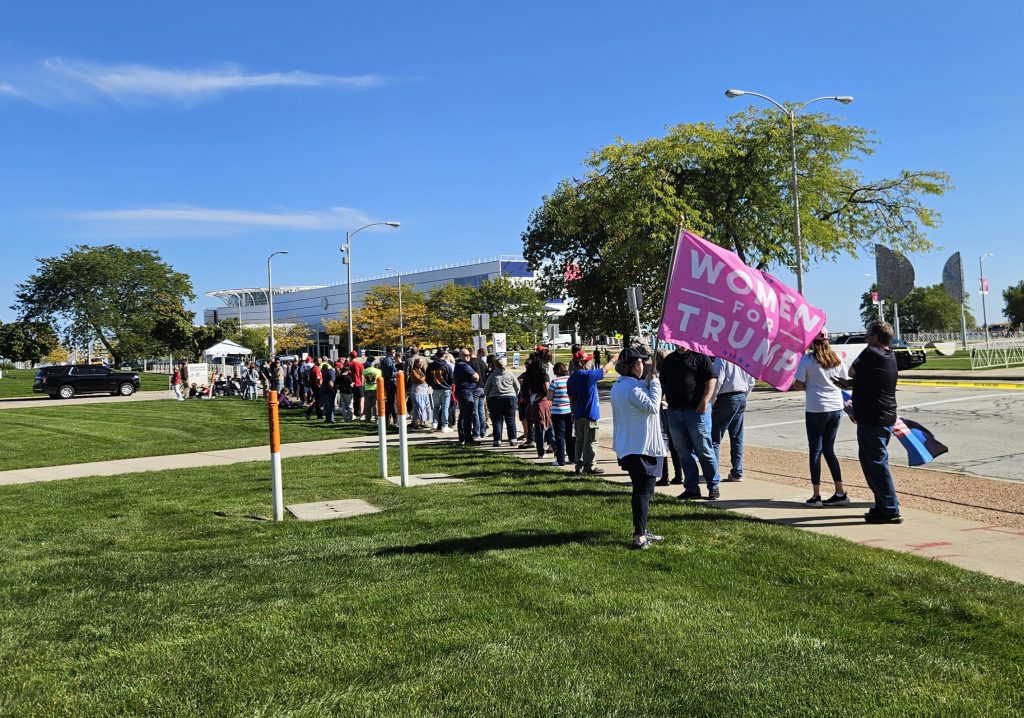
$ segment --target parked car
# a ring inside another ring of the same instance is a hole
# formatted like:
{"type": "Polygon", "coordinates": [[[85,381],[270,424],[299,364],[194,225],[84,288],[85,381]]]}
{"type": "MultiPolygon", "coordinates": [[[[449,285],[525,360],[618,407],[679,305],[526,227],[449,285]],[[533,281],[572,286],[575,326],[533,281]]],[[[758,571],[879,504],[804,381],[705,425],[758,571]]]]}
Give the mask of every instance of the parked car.
{"type": "MultiPolygon", "coordinates": [[[[927,355],[923,349],[916,347],[911,347],[903,340],[893,338],[890,347],[894,353],[899,370],[911,369],[926,363],[927,355]]],[[[866,334],[845,334],[831,337],[830,342],[839,354],[850,364],[867,345],[866,334]],[[847,348],[852,351],[842,351],[847,348]]]]}
{"type": "Polygon", "coordinates": [[[68,399],[80,394],[105,393],[114,395],[129,396],[140,389],[140,376],[136,373],[116,372],[105,366],[89,365],[61,365],[42,368],[37,371],[33,387],[33,393],[45,393],[51,398],[68,399]]]}

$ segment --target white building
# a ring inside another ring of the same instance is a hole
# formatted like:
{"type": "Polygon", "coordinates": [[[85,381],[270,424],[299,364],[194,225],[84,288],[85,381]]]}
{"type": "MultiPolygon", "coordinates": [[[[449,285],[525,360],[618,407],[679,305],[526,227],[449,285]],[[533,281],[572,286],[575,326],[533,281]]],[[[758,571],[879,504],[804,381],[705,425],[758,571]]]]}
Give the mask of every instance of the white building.
{"type": "MultiPolygon", "coordinates": [[[[346,283],[311,286],[273,287],[275,324],[303,323],[322,331],[324,319],[347,319],[348,309],[346,283]]],[[[480,260],[411,272],[402,274],[402,285],[427,293],[434,288],[451,283],[467,286],[479,287],[483,281],[504,277],[519,281],[533,282],[534,274],[521,257],[503,256],[495,259],[480,260]]],[[[204,310],[204,324],[212,324],[236,316],[242,326],[269,324],[268,292],[266,286],[257,288],[225,289],[207,292],[206,296],[221,299],[223,306],[204,310]]],[[[398,286],[398,277],[392,274],[352,281],[353,308],[361,307],[365,295],[374,286],[385,285],[398,286]]]]}

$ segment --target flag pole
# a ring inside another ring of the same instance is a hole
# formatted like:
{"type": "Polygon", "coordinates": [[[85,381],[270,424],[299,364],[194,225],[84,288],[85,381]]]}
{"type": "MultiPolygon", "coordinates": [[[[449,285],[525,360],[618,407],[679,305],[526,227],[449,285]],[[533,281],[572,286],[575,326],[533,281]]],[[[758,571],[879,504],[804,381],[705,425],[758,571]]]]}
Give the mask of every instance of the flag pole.
{"type": "Polygon", "coordinates": [[[652,351],[656,351],[657,347],[658,335],[662,326],[663,326],[671,278],[673,274],[677,257],[680,236],[684,230],[685,224],[685,214],[680,214],[676,232],[673,241],[672,253],[664,284],[662,304],[662,311],[660,320],[654,336],[655,341],[652,347],[652,351]]]}

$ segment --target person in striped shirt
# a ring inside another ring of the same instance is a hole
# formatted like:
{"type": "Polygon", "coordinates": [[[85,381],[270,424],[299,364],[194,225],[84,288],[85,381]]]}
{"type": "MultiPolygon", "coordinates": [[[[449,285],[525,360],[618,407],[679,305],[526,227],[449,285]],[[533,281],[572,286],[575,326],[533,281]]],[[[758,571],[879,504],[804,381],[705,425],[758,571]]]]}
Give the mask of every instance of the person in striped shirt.
{"type": "Polygon", "coordinates": [[[573,431],[573,421],[571,405],[567,390],[568,372],[567,366],[560,362],[554,365],[553,369],[555,377],[549,384],[548,395],[551,405],[552,422],[554,431],[554,451],[556,458],[553,465],[564,466],[567,460],[575,462],[573,431]]]}

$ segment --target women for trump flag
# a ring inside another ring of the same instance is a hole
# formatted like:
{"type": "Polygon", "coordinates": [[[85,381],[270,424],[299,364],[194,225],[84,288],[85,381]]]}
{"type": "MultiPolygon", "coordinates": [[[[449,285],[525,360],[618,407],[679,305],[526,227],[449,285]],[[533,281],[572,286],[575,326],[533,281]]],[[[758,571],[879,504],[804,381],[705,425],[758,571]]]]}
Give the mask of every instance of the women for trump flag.
{"type": "Polygon", "coordinates": [[[658,339],[707,355],[720,357],[737,365],[750,374],[785,392],[791,384],[801,356],[825,324],[825,312],[807,303],[797,292],[765,272],[746,266],[735,253],[713,244],[690,232],[684,231],[680,234],[670,270],[658,339]]]}

